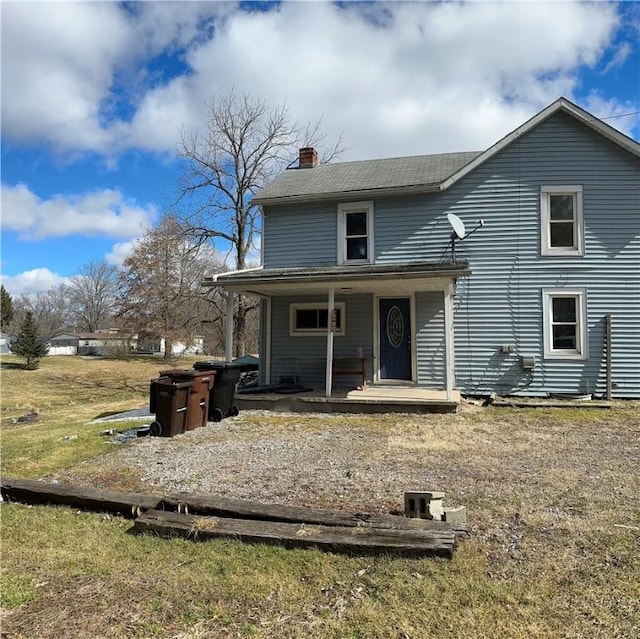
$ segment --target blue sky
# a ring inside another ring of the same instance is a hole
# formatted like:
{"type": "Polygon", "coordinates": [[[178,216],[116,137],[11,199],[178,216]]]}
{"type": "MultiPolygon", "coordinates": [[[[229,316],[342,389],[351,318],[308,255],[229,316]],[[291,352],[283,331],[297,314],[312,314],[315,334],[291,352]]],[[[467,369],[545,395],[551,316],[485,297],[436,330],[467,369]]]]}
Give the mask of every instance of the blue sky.
{"type": "Polygon", "coordinates": [[[0,273],[11,294],[35,293],[64,282],[85,263],[103,258],[119,266],[139,235],[174,203],[181,167],[175,153],[180,131],[203,130],[208,99],[233,87],[276,106],[286,101],[291,115],[301,124],[321,118],[323,131],[333,140],[342,134],[347,149],[341,160],[485,149],[562,94],[601,118],[638,141],[640,132],[640,3],[576,2],[365,3],[297,2],[270,3],[182,2],[11,2],[2,2],[2,249],[0,273]]]}

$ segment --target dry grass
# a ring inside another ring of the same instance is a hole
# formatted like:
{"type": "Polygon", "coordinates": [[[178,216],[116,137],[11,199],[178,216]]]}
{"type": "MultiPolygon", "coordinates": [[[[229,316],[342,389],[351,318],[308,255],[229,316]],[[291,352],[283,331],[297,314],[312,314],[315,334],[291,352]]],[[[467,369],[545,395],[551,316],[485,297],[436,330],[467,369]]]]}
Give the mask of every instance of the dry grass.
{"type": "Polygon", "coordinates": [[[218,523],[218,519],[213,517],[198,517],[193,520],[188,536],[196,541],[199,537],[200,533],[213,530],[217,527],[218,523]]]}
{"type": "Polygon", "coordinates": [[[96,436],[105,426],[97,425],[87,427],[86,422],[97,418],[138,407],[148,402],[149,381],[158,375],[159,369],[168,367],[162,360],[146,358],[126,360],[111,360],[99,358],[47,357],[42,360],[40,368],[34,371],[23,370],[15,356],[3,356],[1,368],[2,473],[9,475],[17,474],[24,477],[37,477],[61,468],[71,467],[86,459],[103,453],[106,447],[104,440],[96,436]],[[39,410],[38,422],[13,422],[34,408],[39,410]]]}
{"type": "MultiPolygon", "coordinates": [[[[219,540],[203,543],[127,535],[130,521],[63,508],[2,504],[3,637],[47,638],[150,637],[197,639],[225,637],[502,638],[627,638],[640,636],[640,479],[640,404],[627,402],[610,411],[491,409],[451,416],[328,417],[242,414],[234,436],[249,439],[268,432],[271,437],[294,437],[298,441],[342,427],[370,444],[370,456],[390,459],[400,467],[417,467],[446,494],[446,502],[468,506],[472,535],[460,544],[452,561],[348,556],[219,540]]],[[[145,402],[148,379],[158,372],[143,362],[127,366],[129,392],[119,386],[120,365],[102,362],[104,395],[96,384],[72,411],[67,404],[94,376],[93,362],[80,364],[77,370],[48,371],[81,381],[77,390],[72,382],[42,392],[43,422],[3,431],[3,466],[22,476],[58,470],[93,459],[79,468],[100,470],[100,437],[92,427],[80,426],[97,412],[133,407],[145,402]],[[59,433],[74,431],[81,436],[72,442],[58,441],[59,433]],[[72,456],[57,453],[72,445],[78,451],[72,456]],[[41,436],[49,445],[29,449],[41,436]],[[41,432],[51,429],[57,434],[48,440],[41,432]],[[98,411],[90,401],[95,392],[98,411]]],[[[3,370],[3,417],[29,408],[33,400],[12,389],[7,405],[6,383],[15,383],[14,370],[3,370]]],[[[110,477],[111,487],[127,487],[136,477],[110,477]]],[[[401,506],[399,494],[390,508],[401,506]]]]}

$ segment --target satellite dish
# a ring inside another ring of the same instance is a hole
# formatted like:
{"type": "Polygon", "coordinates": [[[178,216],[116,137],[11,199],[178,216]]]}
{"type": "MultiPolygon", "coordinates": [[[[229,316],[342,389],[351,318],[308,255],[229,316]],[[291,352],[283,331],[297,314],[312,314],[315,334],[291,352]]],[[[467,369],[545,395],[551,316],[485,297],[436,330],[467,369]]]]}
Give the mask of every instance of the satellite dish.
{"type": "Polygon", "coordinates": [[[485,224],[484,220],[479,220],[478,225],[467,234],[464,223],[459,217],[452,213],[448,213],[447,218],[453,230],[450,237],[450,241],[452,257],[452,262],[456,264],[456,241],[461,241],[467,238],[480,228],[484,226],[485,224]]]}
{"type": "Polygon", "coordinates": [[[458,239],[460,240],[464,239],[466,231],[465,230],[465,226],[463,222],[459,217],[452,213],[448,213],[447,218],[450,224],[453,229],[453,233],[455,237],[452,236],[452,240],[458,239]]]}

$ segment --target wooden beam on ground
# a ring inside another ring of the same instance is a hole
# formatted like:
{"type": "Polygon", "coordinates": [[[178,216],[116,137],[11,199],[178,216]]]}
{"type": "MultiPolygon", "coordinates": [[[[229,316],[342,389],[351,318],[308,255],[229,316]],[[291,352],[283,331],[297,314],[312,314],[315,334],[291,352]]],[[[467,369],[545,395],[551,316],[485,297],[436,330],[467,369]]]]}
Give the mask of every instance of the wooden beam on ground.
{"type": "Polygon", "coordinates": [[[596,409],[612,409],[612,404],[605,401],[589,400],[569,400],[565,401],[561,400],[544,400],[538,401],[534,400],[500,399],[492,402],[490,406],[499,407],[526,408],[572,408],[581,409],[585,408],[596,409]]]}
{"type": "Polygon", "coordinates": [[[3,477],[0,481],[0,491],[4,500],[36,504],[57,504],[103,512],[111,512],[134,518],[148,510],[171,510],[195,515],[214,516],[235,519],[313,526],[356,528],[372,528],[382,531],[428,531],[450,533],[458,535],[467,531],[466,524],[457,524],[386,514],[363,513],[312,509],[288,505],[268,504],[252,501],[191,493],[169,493],[162,498],[158,496],[108,490],[65,483],[54,483],[35,480],[3,477]]]}
{"type": "Polygon", "coordinates": [[[322,526],[294,523],[211,517],[207,517],[155,510],[149,510],[135,520],[132,531],[139,533],[151,533],[169,537],[176,536],[196,540],[206,540],[220,538],[231,538],[245,542],[279,544],[289,547],[314,547],[322,550],[370,554],[387,553],[416,556],[439,556],[451,558],[454,550],[455,536],[452,530],[400,530],[374,528],[366,524],[356,527],[322,526]]]}
{"type": "Polygon", "coordinates": [[[330,526],[357,527],[365,524],[378,529],[407,530],[451,530],[459,534],[468,531],[466,524],[457,524],[388,514],[358,513],[306,508],[288,505],[268,504],[252,501],[191,493],[168,493],[162,501],[161,509],[193,514],[243,519],[330,526]]]}
{"type": "Polygon", "coordinates": [[[57,504],[70,506],[102,512],[113,512],[129,517],[137,517],[140,513],[153,508],[158,508],[161,500],[157,497],[141,494],[113,491],[64,483],[51,483],[34,480],[2,477],[0,481],[0,490],[3,499],[10,501],[17,501],[34,504],[57,504]]]}

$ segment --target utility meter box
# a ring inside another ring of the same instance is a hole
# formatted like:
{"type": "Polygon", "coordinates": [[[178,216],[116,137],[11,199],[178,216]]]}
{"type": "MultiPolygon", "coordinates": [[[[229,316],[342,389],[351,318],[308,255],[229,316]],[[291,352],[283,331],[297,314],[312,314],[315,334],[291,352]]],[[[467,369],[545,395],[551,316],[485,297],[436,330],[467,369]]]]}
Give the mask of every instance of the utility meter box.
{"type": "Polygon", "coordinates": [[[524,371],[533,371],[535,367],[535,356],[527,356],[523,355],[521,358],[521,366],[524,371]]]}

